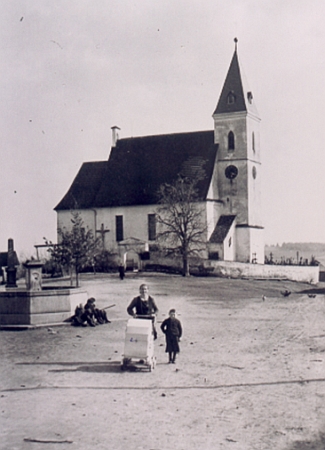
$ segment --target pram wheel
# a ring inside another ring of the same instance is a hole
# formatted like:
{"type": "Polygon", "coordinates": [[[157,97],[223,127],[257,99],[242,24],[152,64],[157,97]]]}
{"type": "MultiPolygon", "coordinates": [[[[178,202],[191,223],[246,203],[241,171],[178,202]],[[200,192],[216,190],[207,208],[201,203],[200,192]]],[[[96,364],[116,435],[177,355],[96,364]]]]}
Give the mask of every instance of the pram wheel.
{"type": "Polygon", "coordinates": [[[131,362],[131,359],[129,358],[123,358],[123,360],[121,366],[121,370],[123,371],[127,370],[128,367],[131,362]]]}
{"type": "Polygon", "coordinates": [[[150,372],[155,369],[156,363],[156,359],[157,358],[153,357],[147,362],[149,371],[150,372]]]}

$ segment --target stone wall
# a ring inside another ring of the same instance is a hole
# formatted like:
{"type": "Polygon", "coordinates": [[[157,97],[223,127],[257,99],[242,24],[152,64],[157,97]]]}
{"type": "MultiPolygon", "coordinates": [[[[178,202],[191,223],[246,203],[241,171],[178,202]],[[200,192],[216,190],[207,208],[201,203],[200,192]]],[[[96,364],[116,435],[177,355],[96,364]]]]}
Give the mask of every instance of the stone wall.
{"type": "MultiPolygon", "coordinates": [[[[191,259],[190,264],[190,272],[195,275],[206,275],[220,277],[243,278],[274,279],[278,279],[317,284],[319,280],[319,266],[294,266],[253,264],[227,261],[205,260],[200,261],[191,259]]],[[[144,261],[144,268],[147,266],[167,266],[172,268],[181,270],[182,266],[181,258],[164,258],[152,253],[149,261],[144,261]]]]}
{"type": "Polygon", "coordinates": [[[204,261],[203,266],[209,275],[236,278],[243,278],[248,277],[248,278],[271,279],[283,279],[300,282],[305,282],[313,284],[317,284],[319,279],[319,266],[295,266],[251,264],[235,262],[215,261],[204,261]]]}
{"type": "Polygon", "coordinates": [[[29,291],[22,289],[14,289],[0,292],[0,326],[11,326],[15,325],[26,326],[37,326],[61,323],[73,315],[76,306],[80,303],[84,304],[87,299],[87,292],[80,288],[51,288],[40,291],[29,291]]]}

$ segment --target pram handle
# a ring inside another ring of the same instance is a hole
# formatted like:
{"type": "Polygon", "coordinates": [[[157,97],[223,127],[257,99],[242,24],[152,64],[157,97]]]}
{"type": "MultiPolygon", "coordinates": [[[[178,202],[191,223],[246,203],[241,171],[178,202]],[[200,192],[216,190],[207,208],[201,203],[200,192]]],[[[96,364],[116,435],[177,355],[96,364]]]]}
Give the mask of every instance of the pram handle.
{"type": "Polygon", "coordinates": [[[138,314],[134,315],[134,318],[145,319],[152,320],[154,322],[156,320],[156,316],[154,314],[148,315],[136,315],[138,314]]]}

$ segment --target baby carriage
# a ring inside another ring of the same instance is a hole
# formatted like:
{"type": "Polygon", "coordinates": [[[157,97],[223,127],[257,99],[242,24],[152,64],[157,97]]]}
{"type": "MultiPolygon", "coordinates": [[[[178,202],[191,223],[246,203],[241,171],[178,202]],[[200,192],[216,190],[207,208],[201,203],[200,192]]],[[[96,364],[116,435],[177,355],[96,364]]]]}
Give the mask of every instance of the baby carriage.
{"type": "Polygon", "coordinates": [[[156,363],[156,359],[154,356],[154,329],[153,324],[154,320],[154,316],[137,316],[128,320],[126,328],[125,340],[124,355],[121,367],[122,370],[145,370],[152,371],[155,367],[156,363]]]}

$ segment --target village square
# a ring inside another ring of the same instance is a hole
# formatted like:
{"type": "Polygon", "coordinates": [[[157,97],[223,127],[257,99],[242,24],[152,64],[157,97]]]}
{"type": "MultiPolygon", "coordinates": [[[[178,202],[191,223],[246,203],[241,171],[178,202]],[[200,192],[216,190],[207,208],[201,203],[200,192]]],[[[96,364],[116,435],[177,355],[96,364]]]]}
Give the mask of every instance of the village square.
{"type": "Polygon", "coordinates": [[[325,389],[324,366],[325,337],[324,316],[324,288],[322,283],[316,287],[309,284],[284,281],[265,281],[204,277],[185,278],[178,275],[128,272],[122,282],[116,274],[81,274],[81,285],[101,308],[114,304],[107,312],[110,323],[94,327],[48,326],[22,331],[1,331],[1,395],[1,449],[69,448],[88,449],[168,449],[265,449],[273,448],[289,450],[324,449],[325,435],[323,418],[325,389]],[[146,283],[159,309],[157,319],[158,339],[154,341],[156,362],[155,370],[121,371],[128,316],[126,309],[142,283],[146,283]],[[176,364],[168,364],[164,336],[160,329],[161,322],[167,317],[170,308],[175,308],[184,329],[176,364]],[[287,287],[292,294],[287,298],[280,295],[287,287]]]}
{"type": "Polygon", "coordinates": [[[126,2],[127,6],[113,2],[68,6],[59,0],[54,8],[36,2],[30,9],[7,7],[6,18],[18,40],[4,37],[4,47],[14,60],[7,64],[8,97],[20,99],[19,76],[25,93],[15,122],[6,108],[10,144],[3,162],[4,172],[0,261],[0,450],[70,449],[155,450],[325,450],[325,244],[321,244],[322,190],[322,130],[315,104],[322,104],[318,76],[323,67],[305,62],[317,49],[314,38],[321,35],[316,9],[301,16],[295,5],[263,8],[247,0],[242,9],[234,2],[178,5],[126,2]],[[293,29],[301,31],[301,26],[314,44],[314,50],[303,41],[294,49],[293,29]],[[278,38],[273,23],[286,32],[278,38]],[[314,81],[306,83],[307,69],[314,81]],[[251,26],[253,39],[247,38],[251,26]]]}
{"type": "Polygon", "coordinates": [[[85,163],[64,198],[55,208],[58,214],[58,245],[48,241],[35,249],[46,247],[59,267],[65,262],[75,270],[76,286],[68,285],[74,270],[55,278],[42,275],[44,262],[37,256],[24,263],[25,279],[17,275],[18,260],[12,238],[8,242],[8,251],[2,253],[6,274],[0,293],[1,321],[1,449],[24,449],[52,447],[87,449],[198,449],[324,449],[325,433],[323,420],[325,388],[323,353],[325,349],[324,289],[319,281],[319,265],[264,265],[263,227],[260,216],[260,158],[258,118],[251,92],[242,81],[235,38],[235,50],[214,116],[215,132],[210,132],[118,140],[117,129],[113,126],[113,148],[108,162],[85,163]],[[172,259],[159,250],[157,237],[186,217],[188,210],[191,214],[186,227],[208,243],[205,256],[193,256],[192,246],[200,241],[189,239],[186,253],[180,249],[172,259]],[[93,258],[93,272],[82,271],[82,247],[98,233],[102,253],[114,244],[117,251],[109,253],[116,270],[97,273],[93,258]],[[139,286],[144,286],[156,302],[154,339],[151,326],[141,330],[148,321],[140,318],[128,319],[130,301],[138,295],[139,286]],[[156,209],[158,185],[171,186],[178,179],[177,194],[190,192],[195,179],[197,197],[173,198],[173,208],[183,207],[173,216],[166,210],[156,209]],[[165,340],[162,331],[170,310],[175,310],[182,327],[176,353],[165,353],[165,340]],[[92,299],[104,316],[77,315],[78,304],[82,311],[87,299],[92,299]],[[198,206],[199,222],[190,222],[198,206]],[[144,354],[133,350],[142,344],[144,354]]]}

